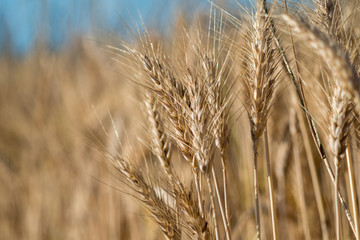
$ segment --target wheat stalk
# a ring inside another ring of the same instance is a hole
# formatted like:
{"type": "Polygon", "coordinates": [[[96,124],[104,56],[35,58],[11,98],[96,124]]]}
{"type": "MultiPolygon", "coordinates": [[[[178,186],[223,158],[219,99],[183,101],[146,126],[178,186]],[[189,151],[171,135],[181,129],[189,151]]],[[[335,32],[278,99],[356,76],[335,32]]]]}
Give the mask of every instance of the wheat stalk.
{"type": "Polygon", "coordinates": [[[199,166],[200,171],[206,176],[210,198],[211,208],[215,230],[216,239],[219,239],[219,231],[217,223],[217,216],[215,208],[215,204],[212,184],[209,176],[209,172],[212,167],[213,156],[212,155],[212,147],[214,139],[211,133],[209,116],[207,114],[207,104],[205,92],[205,79],[200,73],[202,72],[192,72],[189,68],[185,77],[189,92],[190,100],[190,105],[186,113],[189,120],[189,127],[191,135],[191,144],[194,152],[194,156],[199,166]]]}
{"type": "MultiPolygon", "coordinates": [[[[324,26],[324,32],[335,39],[339,46],[342,46],[343,50],[349,55],[349,60],[353,65],[357,54],[358,47],[353,44],[354,41],[352,29],[346,31],[344,26],[345,22],[342,18],[342,11],[340,1],[336,0],[318,0],[316,3],[316,15],[315,20],[320,26],[324,26]]],[[[351,190],[351,194],[353,205],[353,215],[356,233],[356,238],[359,239],[359,232],[357,214],[357,206],[353,203],[356,202],[355,196],[351,190]]],[[[355,188],[353,180],[351,176],[353,174],[353,170],[351,162],[349,159],[350,155],[348,153],[347,155],[349,174],[350,185],[351,189],[355,188]]],[[[337,85],[334,91],[336,92],[341,91],[337,85]]],[[[334,98],[336,98],[336,94],[334,93],[334,98]]],[[[333,74],[336,75],[336,72],[333,74]]]]}
{"type": "MultiPolygon", "coordinates": [[[[255,204],[256,211],[257,239],[261,238],[259,206],[259,197],[257,181],[257,156],[258,140],[261,136],[266,128],[267,119],[269,115],[275,83],[276,76],[275,71],[278,61],[275,50],[273,46],[272,38],[270,28],[271,23],[269,18],[262,10],[256,14],[249,40],[248,41],[248,45],[251,51],[248,53],[249,57],[249,75],[247,80],[248,94],[250,98],[250,107],[249,114],[251,130],[251,136],[253,141],[254,161],[254,182],[255,204]]],[[[269,155],[266,154],[269,189],[273,231],[273,238],[277,240],[276,220],[271,176],[269,155]]],[[[266,144],[266,150],[268,153],[267,137],[265,137],[266,144]]]]}
{"type": "MultiPolygon", "coordinates": [[[[227,220],[224,226],[228,238],[231,238],[231,233],[228,198],[227,183],[226,156],[226,151],[228,147],[229,138],[228,125],[229,112],[228,105],[228,96],[223,93],[224,84],[225,84],[223,68],[217,71],[215,67],[217,61],[212,57],[205,56],[200,59],[206,75],[206,84],[207,104],[209,113],[212,119],[212,130],[215,146],[219,149],[222,168],[223,178],[224,200],[225,217],[222,218],[227,220]]],[[[223,215],[223,205],[219,193],[215,170],[213,167],[212,174],[214,179],[216,191],[221,212],[223,215]]]]}

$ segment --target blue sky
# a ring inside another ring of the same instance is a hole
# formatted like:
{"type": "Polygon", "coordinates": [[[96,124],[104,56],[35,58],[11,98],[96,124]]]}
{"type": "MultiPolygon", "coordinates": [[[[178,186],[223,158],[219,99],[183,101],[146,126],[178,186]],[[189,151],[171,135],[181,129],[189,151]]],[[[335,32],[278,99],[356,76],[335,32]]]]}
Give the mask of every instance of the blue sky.
{"type": "MultiPolygon", "coordinates": [[[[65,45],[74,34],[88,34],[97,30],[108,32],[112,34],[121,32],[124,28],[121,18],[131,25],[138,23],[141,15],[145,23],[158,25],[157,27],[162,28],[164,24],[169,25],[170,17],[178,4],[182,0],[0,0],[0,50],[10,50],[13,54],[21,56],[25,54],[35,45],[37,40],[44,40],[48,47],[55,50],[60,48],[65,45]]],[[[198,0],[199,4],[194,5],[208,6],[207,0],[198,0]]]]}
{"type": "MultiPolygon", "coordinates": [[[[91,35],[96,37],[95,33],[124,34],[124,28],[123,20],[132,27],[140,22],[140,16],[142,16],[146,26],[152,25],[156,28],[163,30],[167,27],[171,26],[173,13],[184,2],[190,3],[187,8],[183,9],[190,16],[199,8],[209,10],[209,0],[0,0],[0,53],[5,51],[20,56],[26,55],[34,46],[39,39],[44,42],[51,49],[55,50],[60,49],[75,35],[91,35]]],[[[234,5],[238,8],[237,3],[241,2],[249,6],[251,2],[255,2],[255,0],[225,0],[230,4],[234,5]]],[[[310,1],[308,0],[303,0],[302,3],[310,1]]]]}

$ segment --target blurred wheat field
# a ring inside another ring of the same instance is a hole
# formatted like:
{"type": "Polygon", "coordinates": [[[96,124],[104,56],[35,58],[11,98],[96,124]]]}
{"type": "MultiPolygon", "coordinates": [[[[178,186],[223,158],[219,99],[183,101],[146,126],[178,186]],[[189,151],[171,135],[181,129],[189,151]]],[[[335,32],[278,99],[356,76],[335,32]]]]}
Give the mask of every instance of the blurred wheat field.
{"type": "Polygon", "coordinates": [[[146,30],[146,26],[131,30],[132,40],[119,39],[111,44],[97,44],[80,38],[66,49],[55,54],[40,46],[20,61],[6,54],[0,58],[0,239],[359,239],[360,169],[358,123],[360,98],[359,3],[355,0],[314,0],[312,8],[284,1],[277,3],[261,1],[251,9],[239,9],[235,15],[211,3],[207,13],[199,13],[192,21],[177,15],[171,34],[165,36],[146,30]]]}

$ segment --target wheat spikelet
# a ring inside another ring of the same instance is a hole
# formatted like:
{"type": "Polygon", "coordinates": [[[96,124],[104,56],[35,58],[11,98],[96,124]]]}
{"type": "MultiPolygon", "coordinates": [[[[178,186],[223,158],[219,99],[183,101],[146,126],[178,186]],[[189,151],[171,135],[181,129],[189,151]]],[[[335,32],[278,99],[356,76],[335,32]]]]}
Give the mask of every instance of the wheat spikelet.
{"type": "Polygon", "coordinates": [[[209,239],[213,239],[212,232],[209,227],[207,220],[201,216],[198,206],[195,201],[191,198],[191,194],[186,192],[182,185],[178,185],[172,189],[174,198],[177,202],[183,212],[181,214],[183,215],[181,219],[185,222],[186,227],[190,230],[188,235],[193,239],[202,239],[206,240],[209,239]]]}
{"type": "Polygon", "coordinates": [[[341,10],[340,2],[337,0],[317,0],[315,4],[315,15],[313,21],[326,33],[334,37],[338,43],[342,43],[346,40],[344,31],[343,26],[341,10]]]}
{"type": "Polygon", "coordinates": [[[145,106],[147,110],[151,133],[152,145],[153,150],[155,155],[158,159],[166,173],[169,180],[174,184],[174,177],[171,169],[170,150],[170,143],[167,138],[161,125],[160,115],[156,105],[155,99],[148,91],[145,101],[145,106]]]}
{"type": "Polygon", "coordinates": [[[173,210],[169,208],[167,204],[157,195],[153,187],[146,183],[142,174],[140,171],[123,159],[116,157],[110,156],[106,156],[123,177],[130,187],[137,193],[136,197],[141,201],[149,212],[152,218],[158,225],[166,238],[167,239],[172,239],[174,240],[181,239],[180,231],[176,225],[176,221],[173,210]]]}

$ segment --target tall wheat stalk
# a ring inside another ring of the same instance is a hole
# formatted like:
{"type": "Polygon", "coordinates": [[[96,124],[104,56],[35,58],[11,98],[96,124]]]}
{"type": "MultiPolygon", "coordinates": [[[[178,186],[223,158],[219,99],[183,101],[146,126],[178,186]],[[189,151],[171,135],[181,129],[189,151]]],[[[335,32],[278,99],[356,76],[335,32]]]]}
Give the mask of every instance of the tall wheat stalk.
{"type": "Polygon", "coordinates": [[[214,57],[210,57],[205,55],[201,61],[207,77],[206,85],[208,108],[209,113],[213,118],[212,123],[212,132],[215,146],[216,146],[220,153],[220,158],[222,166],[224,197],[224,204],[221,199],[214,166],[212,166],[212,175],[214,180],[217,197],[224,224],[227,239],[231,239],[231,231],[229,209],[228,203],[226,159],[226,151],[228,147],[229,137],[228,121],[229,119],[229,97],[227,92],[223,89],[226,84],[226,78],[224,66],[217,69],[214,57]]]}
{"type": "MultiPolygon", "coordinates": [[[[350,31],[354,30],[351,28],[346,31],[345,26],[346,21],[342,15],[343,10],[340,1],[336,0],[316,0],[315,15],[315,22],[326,34],[334,39],[337,43],[339,47],[343,49],[349,56],[358,50],[356,46],[355,47],[351,44],[353,33],[350,31]]],[[[356,233],[356,238],[359,239],[359,231],[357,215],[357,206],[353,203],[357,201],[354,199],[355,195],[351,194],[352,201],[354,222],[356,233]]],[[[350,154],[348,154],[348,148],[347,146],[346,154],[348,170],[349,170],[349,176],[350,188],[354,190],[354,183],[352,178],[353,170],[350,158],[350,154]]],[[[335,92],[338,91],[339,86],[335,86],[333,97],[336,98],[335,92]]],[[[349,57],[351,64],[353,62],[349,57]]],[[[337,72],[334,72],[335,77],[337,72]]],[[[343,101],[347,101],[346,99],[343,101]]],[[[353,191],[350,192],[353,193],[353,191]]]]}
{"type": "MultiPolygon", "coordinates": [[[[250,36],[247,42],[249,48],[248,57],[248,78],[246,79],[247,93],[250,99],[250,108],[248,112],[250,120],[251,131],[251,135],[253,143],[254,163],[254,187],[257,239],[261,239],[261,226],[259,208],[258,171],[257,172],[258,164],[258,143],[261,136],[266,128],[266,123],[268,118],[272,100],[272,96],[275,86],[276,74],[275,70],[279,59],[273,46],[272,34],[270,30],[270,18],[260,7],[253,21],[253,25],[250,31],[250,36]]],[[[276,219],[275,206],[273,197],[274,193],[273,191],[270,167],[270,163],[268,151],[267,136],[265,136],[266,157],[270,199],[273,238],[277,239],[276,219]]]]}

